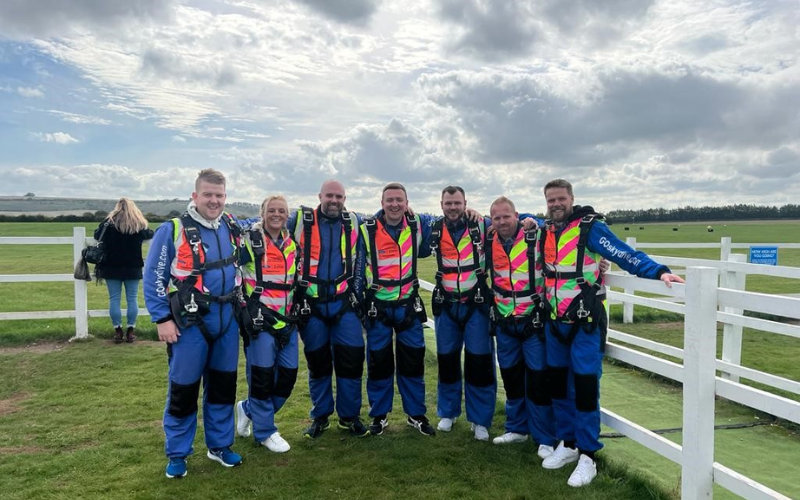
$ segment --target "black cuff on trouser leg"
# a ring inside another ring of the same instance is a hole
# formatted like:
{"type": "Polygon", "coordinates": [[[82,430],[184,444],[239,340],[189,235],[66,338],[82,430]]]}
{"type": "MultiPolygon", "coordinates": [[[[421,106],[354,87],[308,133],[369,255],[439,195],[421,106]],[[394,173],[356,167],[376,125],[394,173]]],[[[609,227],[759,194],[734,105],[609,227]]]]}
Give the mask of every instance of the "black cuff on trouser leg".
{"type": "Polygon", "coordinates": [[[599,380],[597,375],[586,375],[574,374],[575,388],[575,403],[577,411],[582,412],[592,412],[598,410],[599,392],[599,380]]]}
{"type": "Polygon", "coordinates": [[[548,367],[546,371],[549,380],[550,390],[550,397],[555,400],[567,399],[568,391],[568,376],[569,372],[567,367],[548,367]]]}
{"type": "Polygon", "coordinates": [[[280,366],[276,369],[278,370],[277,380],[274,389],[274,395],[283,398],[288,399],[296,382],[298,369],[296,368],[289,368],[280,366]]]}

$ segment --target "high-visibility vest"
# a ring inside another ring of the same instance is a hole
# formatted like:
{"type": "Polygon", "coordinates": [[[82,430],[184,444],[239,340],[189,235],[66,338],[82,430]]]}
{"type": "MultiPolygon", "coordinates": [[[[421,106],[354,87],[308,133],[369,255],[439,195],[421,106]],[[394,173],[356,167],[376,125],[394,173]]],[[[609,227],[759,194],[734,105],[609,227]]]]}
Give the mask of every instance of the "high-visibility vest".
{"type": "Polygon", "coordinates": [[[442,287],[445,292],[459,296],[467,294],[476,288],[481,280],[485,278],[485,254],[483,250],[485,227],[483,219],[476,223],[468,220],[465,230],[458,242],[454,242],[450,231],[445,228],[443,219],[439,219],[433,226],[431,234],[431,249],[436,252],[437,260],[437,273],[436,277],[437,285],[442,287]]]}
{"type": "Polygon", "coordinates": [[[355,264],[358,236],[358,226],[354,223],[356,216],[350,212],[345,211],[341,212],[342,228],[339,245],[339,255],[342,260],[342,274],[336,278],[320,279],[318,275],[318,268],[320,260],[321,248],[319,217],[320,217],[319,208],[313,209],[306,207],[301,207],[297,214],[294,234],[294,238],[301,248],[300,274],[299,279],[308,284],[306,291],[306,297],[319,298],[319,286],[335,285],[335,295],[341,295],[348,291],[349,283],[353,276],[353,269],[355,264]]]}
{"type": "MultiPolygon", "coordinates": [[[[205,253],[200,236],[200,231],[196,223],[187,213],[179,218],[172,219],[173,227],[173,239],[175,250],[175,256],[170,266],[171,279],[169,286],[170,293],[177,292],[179,288],[193,288],[198,297],[203,296],[210,297],[210,292],[203,284],[203,274],[206,270],[220,268],[232,264],[238,268],[238,252],[240,241],[240,230],[229,214],[223,213],[221,220],[229,227],[230,242],[232,250],[230,255],[223,259],[211,262],[206,262],[205,253]]],[[[234,286],[241,286],[241,277],[236,271],[234,286]]]]}
{"type": "MultiPolygon", "coordinates": [[[[245,245],[252,259],[242,269],[245,295],[250,296],[257,293],[259,302],[264,306],[285,318],[292,313],[294,286],[299,250],[297,245],[287,230],[281,230],[282,242],[279,246],[270,238],[264,236],[261,228],[258,224],[250,233],[245,245]]],[[[287,325],[283,320],[279,320],[271,327],[278,331],[287,325]]]]}
{"type": "MultiPolygon", "coordinates": [[[[585,245],[589,230],[597,214],[591,214],[581,218],[570,221],[558,235],[555,228],[548,220],[545,227],[541,250],[543,265],[545,296],[552,319],[574,321],[575,318],[567,317],[567,310],[574,309],[573,302],[583,300],[586,293],[594,293],[605,298],[605,287],[602,282],[599,264],[602,258],[598,253],[590,251],[585,245]]],[[[586,321],[593,321],[589,316],[586,321]]]]}
{"type": "Polygon", "coordinates": [[[419,216],[413,216],[406,215],[403,220],[403,226],[397,241],[387,231],[383,222],[377,218],[366,218],[361,226],[367,252],[366,267],[366,284],[370,289],[374,299],[382,301],[395,301],[410,298],[416,295],[419,287],[417,276],[417,257],[422,239],[419,216]]]}
{"type": "Polygon", "coordinates": [[[541,293],[542,275],[536,252],[538,247],[537,242],[538,231],[525,232],[518,226],[510,252],[506,253],[504,246],[497,236],[491,238],[491,247],[488,255],[487,266],[491,265],[492,287],[494,292],[495,308],[501,317],[520,316],[529,316],[534,312],[539,299],[537,294],[541,293]]]}

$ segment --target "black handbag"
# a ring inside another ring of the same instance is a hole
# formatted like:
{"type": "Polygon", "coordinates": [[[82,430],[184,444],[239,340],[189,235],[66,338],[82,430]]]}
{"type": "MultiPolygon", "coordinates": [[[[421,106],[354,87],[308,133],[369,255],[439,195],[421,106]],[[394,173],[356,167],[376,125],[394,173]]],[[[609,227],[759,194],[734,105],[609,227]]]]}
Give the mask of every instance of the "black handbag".
{"type": "Polygon", "coordinates": [[[98,238],[98,242],[94,245],[87,246],[82,251],[82,258],[88,263],[97,265],[102,263],[106,257],[106,252],[103,241],[103,237],[110,222],[106,222],[103,226],[98,238]]]}

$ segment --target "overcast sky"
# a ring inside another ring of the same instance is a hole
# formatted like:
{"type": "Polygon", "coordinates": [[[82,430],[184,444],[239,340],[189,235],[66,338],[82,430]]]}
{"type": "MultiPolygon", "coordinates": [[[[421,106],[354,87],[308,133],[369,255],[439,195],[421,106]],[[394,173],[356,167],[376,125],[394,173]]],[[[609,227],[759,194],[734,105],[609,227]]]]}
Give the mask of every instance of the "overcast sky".
{"type": "Polygon", "coordinates": [[[493,199],[504,193],[527,211],[543,211],[542,185],[558,176],[574,182],[577,203],[594,205],[598,210],[753,203],[772,204],[800,203],[800,9],[796,0],[151,0],[1,0],[0,15],[0,195],[160,198],[188,197],[198,169],[214,166],[227,174],[229,200],[259,203],[267,195],[283,193],[292,205],[315,204],[320,182],[333,177],[347,185],[349,208],[370,213],[379,207],[380,188],[389,181],[404,182],[415,209],[435,211],[442,186],[456,183],[466,188],[468,203],[484,213],[493,199]]]}

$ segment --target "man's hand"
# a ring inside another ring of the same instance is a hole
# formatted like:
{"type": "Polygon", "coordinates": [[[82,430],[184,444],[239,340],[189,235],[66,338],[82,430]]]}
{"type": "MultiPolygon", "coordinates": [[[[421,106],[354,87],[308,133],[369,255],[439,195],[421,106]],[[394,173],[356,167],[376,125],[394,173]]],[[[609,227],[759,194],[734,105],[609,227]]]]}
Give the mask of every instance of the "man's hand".
{"type": "Polygon", "coordinates": [[[659,279],[665,283],[667,287],[671,288],[671,282],[681,283],[685,283],[684,279],[677,275],[669,273],[663,273],[659,279]]]}
{"type": "Polygon", "coordinates": [[[170,320],[163,323],[159,323],[155,326],[157,326],[158,337],[160,341],[164,341],[169,344],[173,344],[177,342],[180,335],[181,335],[177,326],[174,320],[170,320]]]}
{"type": "Polygon", "coordinates": [[[599,262],[599,267],[601,274],[605,274],[610,270],[611,266],[610,262],[604,258],[599,262]]]}
{"type": "Polygon", "coordinates": [[[538,228],[538,224],[536,220],[531,217],[527,217],[521,221],[522,226],[523,230],[527,232],[531,230],[535,230],[538,228]]]}
{"type": "Polygon", "coordinates": [[[483,219],[483,216],[477,211],[471,208],[466,208],[465,213],[466,217],[471,221],[476,223],[483,219]]]}

